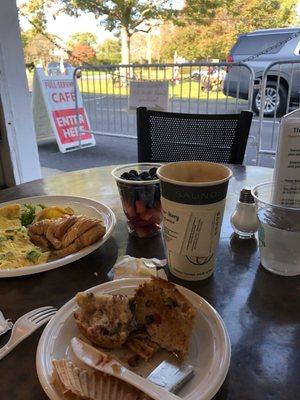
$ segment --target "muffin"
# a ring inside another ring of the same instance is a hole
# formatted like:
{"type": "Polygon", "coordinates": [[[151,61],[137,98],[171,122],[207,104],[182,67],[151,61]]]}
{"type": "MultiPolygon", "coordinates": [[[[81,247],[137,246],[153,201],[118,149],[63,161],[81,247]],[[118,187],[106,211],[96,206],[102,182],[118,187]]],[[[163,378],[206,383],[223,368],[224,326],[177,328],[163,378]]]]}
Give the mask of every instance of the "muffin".
{"type": "Polygon", "coordinates": [[[146,361],[150,360],[153,356],[159,349],[159,348],[158,344],[152,341],[149,336],[147,332],[139,330],[132,332],[129,337],[125,344],[126,344],[127,349],[128,348],[139,357],[144,360],[146,361]]]}
{"type": "Polygon", "coordinates": [[[79,329],[83,334],[87,338],[93,343],[101,347],[111,349],[121,347],[127,339],[132,329],[133,321],[133,316],[131,308],[132,299],[124,295],[97,295],[90,293],[81,292],[76,295],[76,299],[80,309],[74,313],[75,320],[79,329]]]}
{"type": "Polygon", "coordinates": [[[145,327],[151,339],[161,347],[168,350],[177,353],[180,358],[184,358],[187,354],[191,334],[193,328],[196,311],[192,305],[178,289],[171,283],[159,278],[151,278],[137,288],[134,298],[135,317],[137,323],[145,327]]]}

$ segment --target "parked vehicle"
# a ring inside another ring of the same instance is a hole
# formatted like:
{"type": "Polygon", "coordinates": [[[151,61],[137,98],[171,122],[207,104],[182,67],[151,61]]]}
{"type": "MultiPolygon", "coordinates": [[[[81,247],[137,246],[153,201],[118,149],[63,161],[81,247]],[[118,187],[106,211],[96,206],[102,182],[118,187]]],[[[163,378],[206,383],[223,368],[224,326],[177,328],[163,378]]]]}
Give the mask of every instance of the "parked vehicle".
{"type": "MultiPolygon", "coordinates": [[[[300,32],[300,28],[282,28],[280,29],[273,29],[259,30],[239,36],[227,59],[228,62],[241,62],[273,46],[274,48],[264,54],[245,62],[249,66],[254,70],[255,74],[256,84],[260,81],[266,68],[272,63],[282,60],[300,60],[300,36],[295,37],[285,43],[275,47],[274,45],[289,38],[294,34],[300,32]]],[[[299,105],[300,81],[300,64],[295,64],[292,72],[292,64],[281,65],[280,72],[278,66],[272,67],[268,73],[267,84],[265,92],[266,100],[263,114],[267,117],[273,117],[275,113],[277,101],[277,117],[285,114],[288,109],[296,103],[299,105]],[[288,97],[290,97],[290,101],[287,105],[288,97]],[[277,80],[279,84],[277,92],[277,80]]],[[[248,71],[244,68],[234,67],[229,67],[225,78],[223,89],[224,93],[233,97],[237,96],[242,99],[248,99],[249,82],[250,76],[248,71]]],[[[253,95],[253,111],[258,115],[261,105],[261,92],[256,88],[253,95]]]]}

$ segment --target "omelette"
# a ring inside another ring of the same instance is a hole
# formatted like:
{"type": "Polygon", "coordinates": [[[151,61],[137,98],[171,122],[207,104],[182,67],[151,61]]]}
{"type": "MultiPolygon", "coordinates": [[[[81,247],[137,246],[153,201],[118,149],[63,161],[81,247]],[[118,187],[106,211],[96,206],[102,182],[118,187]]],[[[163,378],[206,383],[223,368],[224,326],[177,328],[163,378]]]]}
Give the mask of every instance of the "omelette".
{"type": "Polygon", "coordinates": [[[50,254],[50,252],[44,252],[38,247],[33,244],[30,240],[26,227],[22,226],[21,221],[21,205],[17,204],[13,204],[0,208],[0,269],[13,269],[47,262],[50,254]]]}
{"type": "Polygon", "coordinates": [[[94,243],[102,237],[105,233],[106,229],[101,220],[81,215],[74,215],[73,209],[69,207],[64,207],[57,205],[47,207],[40,204],[29,204],[11,204],[0,208],[0,270],[13,269],[42,264],[57,258],[61,258],[74,253],[94,243]]]}

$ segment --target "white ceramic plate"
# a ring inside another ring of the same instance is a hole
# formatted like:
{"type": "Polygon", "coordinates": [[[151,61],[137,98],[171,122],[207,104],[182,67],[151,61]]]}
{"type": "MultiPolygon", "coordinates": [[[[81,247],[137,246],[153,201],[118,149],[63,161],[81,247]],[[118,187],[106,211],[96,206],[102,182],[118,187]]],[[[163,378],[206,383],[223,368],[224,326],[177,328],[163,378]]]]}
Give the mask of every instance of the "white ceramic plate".
{"type": "Polygon", "coordinates": [[[86,198],[74,196],[47,196],[45,195],[20,199],[0,204],[0,207],[15,203],[22,204],[26,203],[41,204],[48,206],[56,205],[67,206],[71,207],[74,210],[75,214],[83,214],[90,217],[101,218],[106,228],[106,233],[101,239],[92,245],[85,248],[75,253],[57,260],[46,263],[14,269],[0,269],[0,278],[15,277],[24,275],[28,275],[50,270],[70,263],[79,259],[87,255],[95,250],[103,244],[111,235],[116,222],[116,219],[114,214],[110,208],[96,201],[86,198]]]}
{"type": "MultiPolygon", "coordinates": [[[[217,312],[202,298],[188,289],[178,286],[179,290],[190,300],[197,310],[195,325],[192,335],[189,354],[187,362],[194,366],[195,376],[182,390],[179,394],[185,400],[209,400],[214,396],[224,381],[229,368],[231,351],[229,337],[223,321],[217,312]]],[[[56,391],[51,382],[52,366],[52,359],[73,358],[69,347],[72,337],[79,335],[73,315],[77,307],[74,297],[60,309],[46,327],[40,339],[37,351],[36,364],[38,376],[43,389],[51,400],[62,400],[60,394],[56,391]]],[[[100,294],[107,293],[132,295],[137,286],[145,280],[141,279],[121,279],[103,284],[92,288],[86,291],[100,294]]]]}

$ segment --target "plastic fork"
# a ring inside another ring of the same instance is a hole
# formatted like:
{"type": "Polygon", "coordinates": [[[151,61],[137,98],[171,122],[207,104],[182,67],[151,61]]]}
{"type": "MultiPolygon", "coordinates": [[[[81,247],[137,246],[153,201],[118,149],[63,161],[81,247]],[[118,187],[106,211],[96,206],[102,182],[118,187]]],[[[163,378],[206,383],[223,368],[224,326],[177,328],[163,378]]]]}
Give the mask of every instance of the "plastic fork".
{"type": "Polygon", "coordinates": [[[15,323],[13,327],[11,336],[7,344],[0,349],[0,360],[13,350],[17,345],[29,336],[41,326],[50,320],[55,313],[56,313],[57,309],[51,306],[46,306],[31,311],[27,313],[18,319],[15,323]]]}

